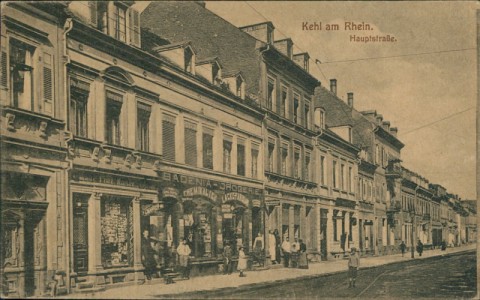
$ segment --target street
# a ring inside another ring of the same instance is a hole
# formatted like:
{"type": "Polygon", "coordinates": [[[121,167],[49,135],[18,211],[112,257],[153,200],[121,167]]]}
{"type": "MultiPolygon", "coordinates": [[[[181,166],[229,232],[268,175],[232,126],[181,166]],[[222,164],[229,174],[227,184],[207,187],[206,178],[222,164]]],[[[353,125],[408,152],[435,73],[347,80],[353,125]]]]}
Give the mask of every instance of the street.
{"type": "MultiPolygon", "coordinates": [[[[359,270],[356,287],[348,289],[348,280],[346,272],[288,283],[273,283],[259,287],[232,289],[202,293],[201,298],[225,298],[229,299],[240,298],[246,299],[259,298],[330,298],[334,297],[349,298],[427,298],[470,298],[476,295],[476,258],[474,252],[469,251],[465,253],[441,256],[423,260],[415,260],[359,270]]],[[[199,294],[193,293],[175,295],[175,298],[198,298],[199,294]]]]}

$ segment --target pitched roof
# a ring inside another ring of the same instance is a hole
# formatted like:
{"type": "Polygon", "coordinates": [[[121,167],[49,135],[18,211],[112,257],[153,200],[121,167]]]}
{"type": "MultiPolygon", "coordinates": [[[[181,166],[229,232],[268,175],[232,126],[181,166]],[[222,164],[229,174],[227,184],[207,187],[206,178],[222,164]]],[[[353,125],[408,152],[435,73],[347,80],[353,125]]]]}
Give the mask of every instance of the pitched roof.
{"type": "Polygon", "coordinates": [[[258,95],[260,74],[259,61],[259,55],[257,51],[257,46],[263,44],[251,36],[202,6],[190,1],[181,2],[167,1],[152,1],[142,13],[141,22],[141,27],[148,28],[152,32],[173,43],[190,40],[196,51],[198,60],[215,56],[222,62],[222,68],[225,73],[241,70],[245,76],[247,91],[247,95],[251,93],[258,95]]]}
{"type": "Polygon", "coordinates": [[[372,132],[374,128],[371,122],[366,119],[361,113],[352,108],[342,100],[340,99],[334,94],[322,86],[316,89],[314,104],[317,107],[322,107],[326,112],[325,116],[326,118],[325,122],[328,127],[347,126],[352,126],[352,143],[358,147],[365,150],[368,154],[370,163],[373,161],[374,149],[372,132]]]}

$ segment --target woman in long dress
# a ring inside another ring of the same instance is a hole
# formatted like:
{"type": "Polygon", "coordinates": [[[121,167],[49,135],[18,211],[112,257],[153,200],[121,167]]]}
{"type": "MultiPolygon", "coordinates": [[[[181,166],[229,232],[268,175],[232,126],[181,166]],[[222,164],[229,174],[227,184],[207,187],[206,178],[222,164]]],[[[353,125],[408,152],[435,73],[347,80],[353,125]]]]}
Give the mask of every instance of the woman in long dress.
{"type": "Polygon", "coordinates": [[[272,231],[270,229],[269,234],[269,249],[270,257],[272,264],[276,264],[277,263],[276,258],[276,238],[272,231]]]}
{"type": "Polygon", "coordinates": [[[308,263],[306,249],[307,251],[306,245],[303,241],[303,240],[300,239],[299,242],[300,242],[299,255],[298,267],[302,269],[308,269],[308,263]]]}

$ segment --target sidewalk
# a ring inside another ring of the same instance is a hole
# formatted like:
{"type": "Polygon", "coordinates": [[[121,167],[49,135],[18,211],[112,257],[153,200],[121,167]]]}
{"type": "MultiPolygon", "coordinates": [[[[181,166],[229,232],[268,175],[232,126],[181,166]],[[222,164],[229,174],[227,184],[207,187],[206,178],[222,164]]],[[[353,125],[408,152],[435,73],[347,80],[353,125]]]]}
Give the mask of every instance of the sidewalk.
{"type": "MultiPolygon", "coordinates": [[[[276,268],[258,271],[251,271],[246,273],[247,277],[239,278],[238,274],[226,275],[214,275],[195,277],[188,280],[180,280],[173,284],[167,285],[162,282],[140,285],[135,285],[112,288],[101,292],[65,295],[66,298],[90,298],[90,297],[107,299],[137,298],[152,298],[156,295],[170,295],[199,291],[210,291],[218,289],[243,287],[249,285],[267,283],[292,279],[297,279],[305,277],[315,277],[321,275],[346,271],[347,269],[347,260],[337,260],[309,264],[309,269],[276,268]]],[[[366,268],[398,262],[411,260],[410,253],[405,253],[405,257],[402,258],[401,254],[375,257],[369,257],[361,258],[361,264],[360,268],[366,268]]],[[[420,259],[476,249],[476,244],[471,244],[465,246],[449,248],[445,251],[438,249],[425,251],[421,258],[415,252],[415,259],[420,259]]]]}

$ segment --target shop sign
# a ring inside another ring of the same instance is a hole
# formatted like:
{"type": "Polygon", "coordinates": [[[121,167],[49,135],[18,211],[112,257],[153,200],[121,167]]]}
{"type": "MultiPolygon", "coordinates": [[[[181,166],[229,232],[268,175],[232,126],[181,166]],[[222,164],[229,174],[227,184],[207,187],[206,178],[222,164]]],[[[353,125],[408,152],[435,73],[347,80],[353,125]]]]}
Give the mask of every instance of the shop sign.
{"type": "Polygon", "coordinates": [[[268,206],[278,206],[280,205],[280,201],[278,200],[265,200],[265,204],[268,206]]]}
{"type": "Polygon", "coordinates": [[[223,201],[224,203],[230,201],[237,201],[241,202],[244,206],[248,207],[249,203],[249,199],[247,198],[242,194],[234,192],[232,192],[224,195],[223,201]]]}
{"type": "Polygon", "coordinates": [[[193,198],[193,196],[203,196],[215,202],[217,202],[217,194],[211,191],[206,188],[198,186],[195,186],[184,191],[183,193],[183,197],[188,198],[193,198]]]}
{"type": "Polygon", "coordinates": [[[142,189],[146,189],[155,187],[153,180],[138,179],[130,177],[123,177],[117,176],[110,174],[105,174],[97,173],[95,174],[87,172],[80,171],[72,172],[72,180],[78,182],[86,182],[104,184],[120,186],[125,187],[132,187],[142,189]]]}
{"type": "Polygon", "coordinates": [[[255,199],[256,200],[252,200],[252,206],[255,207],[261,207],[261,200],[255,199]]]}
{"type": "Polygon", "coordinates": [[[230,213],[232,210],[232,208],[230,204],[223,204],[221,207],[223,213],[230,213]]]}
{"type": "Polygon", "coordinates": [[[191,176],[184,175],[168,172],[163,171],[158,173],[162,180],[166,182],[178,183],[193,186],[197,186],[213,190],[218,190],[224,192],[236,192],[244,194],[248,194],[256,196],[263,196],[263,189],[261,189],[243,186],[230,183],[216,181],[208,179],[191,176]]]}
{"type": "Polygon", "coordinates": [[[170,187],[164,187],[162,191],[162,198],[171,198],[178,199],[178,195],[179,193],[177,189],[170,187]]]}
{"type": "Polygon", "coordinates": [[[145,216],[150,216],[158,212],[159,210],[163,208],[163,204],[159,203],[154,203],[156,204],[146,204],[142,205],[142,215],[145,216]]]}

